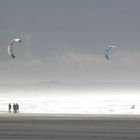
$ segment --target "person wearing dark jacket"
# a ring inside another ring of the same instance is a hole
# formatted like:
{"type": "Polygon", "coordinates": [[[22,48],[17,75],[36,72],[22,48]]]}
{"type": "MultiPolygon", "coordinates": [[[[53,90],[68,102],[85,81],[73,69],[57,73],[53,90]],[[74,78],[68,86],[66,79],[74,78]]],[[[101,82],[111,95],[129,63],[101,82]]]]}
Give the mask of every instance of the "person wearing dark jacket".
{"type": "Polygon", "coordinates": [[[9,102],[8,109],[9,113],[11,113],[11,104],[9,102]]]}

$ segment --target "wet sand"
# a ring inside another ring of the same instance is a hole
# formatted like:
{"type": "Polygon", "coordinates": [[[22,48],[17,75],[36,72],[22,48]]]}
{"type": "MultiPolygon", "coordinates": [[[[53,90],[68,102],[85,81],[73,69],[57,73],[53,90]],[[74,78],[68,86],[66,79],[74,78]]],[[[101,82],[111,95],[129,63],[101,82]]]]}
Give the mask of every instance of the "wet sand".
{"type": "Polygon", "coordinates": [[[18,114],[20,115],[12,114],[8,114],[4,113],[6,114],[0,114],[0,140],[54,140],[140,140],[140,116],[138,115],[64,115],[52,114],[54,115],[46,114],[18,114]]]}

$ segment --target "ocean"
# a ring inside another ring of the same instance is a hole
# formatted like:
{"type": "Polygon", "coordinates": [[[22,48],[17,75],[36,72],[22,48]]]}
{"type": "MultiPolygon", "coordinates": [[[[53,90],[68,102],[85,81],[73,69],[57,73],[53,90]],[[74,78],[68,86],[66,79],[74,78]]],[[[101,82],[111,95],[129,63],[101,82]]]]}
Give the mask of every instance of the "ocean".
{"type": "Polygon", "coordinates": [[[31,97],[32,96],[26,97],[4,97],[0,98],[0,112],[8,112],[8,105],[10,102],[13,106],[14,103],[18,103],[20,107],[20,113],[40,113],[69,114],[140,114],[140,96],[138,95],[56,95],[49,95],[43,96],[39,95],[41,96],[37,96],[31,97]]]}

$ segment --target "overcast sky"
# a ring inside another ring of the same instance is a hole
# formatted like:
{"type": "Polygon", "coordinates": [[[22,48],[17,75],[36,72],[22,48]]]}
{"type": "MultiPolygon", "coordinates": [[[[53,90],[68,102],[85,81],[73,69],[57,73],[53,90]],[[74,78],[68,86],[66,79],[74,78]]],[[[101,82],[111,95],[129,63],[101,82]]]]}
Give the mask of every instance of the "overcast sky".
{"type": "Polygon", "coordinates": [[[0,0],[0,83],[19,82],[57,81],[68,82],[140,82],[140,7],[140,0],[0,0]],[[16,55],[16,59],[12,59],[7,53],[7,45],[13,38],[22,38],[22,44],[17,44],[13,51],[16,55]],[[111,50],[111,58],[108,62],[103,55],[104,48],[110,45],[114,45],[118,48],[111,50]]]}

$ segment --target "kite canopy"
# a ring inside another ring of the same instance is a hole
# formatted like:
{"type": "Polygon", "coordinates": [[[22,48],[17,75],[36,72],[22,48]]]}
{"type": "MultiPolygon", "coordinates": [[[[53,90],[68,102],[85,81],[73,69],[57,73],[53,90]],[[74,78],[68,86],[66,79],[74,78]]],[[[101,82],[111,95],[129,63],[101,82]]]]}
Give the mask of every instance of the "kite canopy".
{"type": "Polygon", "coordinates": [[[12,49],[13,49],[14,44],[17,42],[21,43],[22,42],[21,39],[17,38],[15,39],[13,39],[8,46],[8,54],[13,58],[15,58],[15,56],[12,49]]]}
{"type": "Polygon", "coordinates": [[[105,57],[107,58],[105,59],[110,59],[109,54],[111,48],[116,48],[116,46],[110,46],[106,48],[105,47],[104,53],[105,57]]]}

